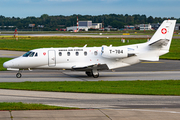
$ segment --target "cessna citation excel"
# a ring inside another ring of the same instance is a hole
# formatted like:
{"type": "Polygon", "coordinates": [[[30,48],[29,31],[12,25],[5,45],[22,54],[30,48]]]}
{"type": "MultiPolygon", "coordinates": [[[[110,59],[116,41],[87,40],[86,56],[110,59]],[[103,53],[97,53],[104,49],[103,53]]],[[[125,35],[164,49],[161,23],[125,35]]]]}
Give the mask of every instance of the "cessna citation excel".
{"type": "Polygon", "coordinates": [[[106,70],[129,66],[143,61],[158,61],[160,56],[169,52],[169,50],[176,22],[176,20],[165,20],[158,29],[149,41],[145,43],[130,45],[114,47],[112,45],[108,46],[104,45],[100,47],[86,47],[86,45],[83,47],[79,47],[57,48],[45,48],[35,49],[30,51],[19,57],[6,62],[2,65],[9,70],[17,70],[18,72],[16,75],[17,79],[21,77],[21,70],[26,69],[30,70],[33,69],[58,69],[78,71],[84,71],[88,76],[92,76],[95,78],[99,77],[99,70],[106,70]]]}

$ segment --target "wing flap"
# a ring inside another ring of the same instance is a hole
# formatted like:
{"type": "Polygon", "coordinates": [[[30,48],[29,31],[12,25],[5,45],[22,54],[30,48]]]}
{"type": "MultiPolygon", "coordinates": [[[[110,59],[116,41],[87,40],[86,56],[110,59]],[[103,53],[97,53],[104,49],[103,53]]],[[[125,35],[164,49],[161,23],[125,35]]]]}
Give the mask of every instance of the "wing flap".
{"type": "Polygon", "coordinates": [[[73,66],[72,69],[74,70],[81,71],[85,71],[94,69],[101,70],[108,70],[109,69],[107,65],[105,64],[94,64],[94,65],[80,66],[73,66]]]}

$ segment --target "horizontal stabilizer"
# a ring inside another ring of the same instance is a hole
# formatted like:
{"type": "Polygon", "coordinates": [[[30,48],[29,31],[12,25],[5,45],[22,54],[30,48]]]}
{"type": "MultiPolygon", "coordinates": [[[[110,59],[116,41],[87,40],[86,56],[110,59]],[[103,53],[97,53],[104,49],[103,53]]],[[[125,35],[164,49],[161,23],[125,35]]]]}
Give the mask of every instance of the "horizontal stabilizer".
{"type": "Polygon", "coordinates": [[[170,40],[166,39],[161,39],[159,40],[154,42],[150,44],[149,45],[149,46],[158,47],[167,46],[167,45],[170,40]]]}

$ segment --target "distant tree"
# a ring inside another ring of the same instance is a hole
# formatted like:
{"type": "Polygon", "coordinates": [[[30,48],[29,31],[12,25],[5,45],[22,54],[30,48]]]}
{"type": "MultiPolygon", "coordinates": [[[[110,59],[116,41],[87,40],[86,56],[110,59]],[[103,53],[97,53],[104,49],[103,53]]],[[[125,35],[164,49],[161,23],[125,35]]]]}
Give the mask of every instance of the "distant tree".
{"type": "Polygon", "coordinates": [[[111,22],[110,25],[115,28],[123,28],[124,24],[120,21],[114,20],[116,21],[111,22]]]}
{"type": "MultiPolygon", "coordinates": [[[[0,26],[15,26],[19,28],[20,29],[27,29],[31,30],[32,29],[28,27],[30,23],[31,24],[35,24],[37,28],[38,25],[44,25],[44,29],[42,30],[56,30],[54,29],[59,28],[60,25],[64,25],[64,27],[66,27],[76,25],[77,17],[78,15],[79,21],[87,20],[91,20],[94,23],[103,23],[104,27],[111,25],[112,27],[121,28],[125,25],[145,24],[150,23],[162,23],[163,20],[171,19],[177,19],[175,18],[173,17],[169,18],[165,18],[157,17],[153,18],[152,16],[149,16],[147,19],[146,15],[141,15],[137,14],[133,15],[124,14],[126,15],[120,14],[106,14],[95,16],[90,15],[86,15],[74,14],[70,16],[56,15],[58,16],[49,16],[48,14],[44,14],[39,17],[29,16],[31,17],[21,18],[17,17],[17,18],[13,16],[11,19],[11,17],[7,17],[0,15],[0,26]]],[[[176,20],[178,21],[176,22],[180,23],[180,18],[176,20]]]]}
{"type": "Polygon", "coordinates": [[[154,22],[154,18],[151,16],[149,16],[147,20],[148,23],[153,23],[154,22]]]}

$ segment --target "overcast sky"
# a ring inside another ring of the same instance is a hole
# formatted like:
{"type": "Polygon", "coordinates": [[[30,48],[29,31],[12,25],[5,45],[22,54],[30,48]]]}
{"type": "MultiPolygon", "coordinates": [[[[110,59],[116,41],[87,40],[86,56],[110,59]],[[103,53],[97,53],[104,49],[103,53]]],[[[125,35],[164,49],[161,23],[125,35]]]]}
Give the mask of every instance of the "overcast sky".
{"type": "Polygon", "coordinates": [[[29,16],[32,16],[39,17],[43,14],[54,15],[63,15],[67,16],[75,14],[88,15],[95,15],[112,14],[110,13],[119,14],[124,14],[122,15],[129,14],[129,15],[138,14],[143,15],[144,13],[147,17],[151,16],[156,17],[171,17],[180,18],[180,0],[0,0],[0,15],[2,15],[6,17],[16,17],[25,18],[29,16]]]}

